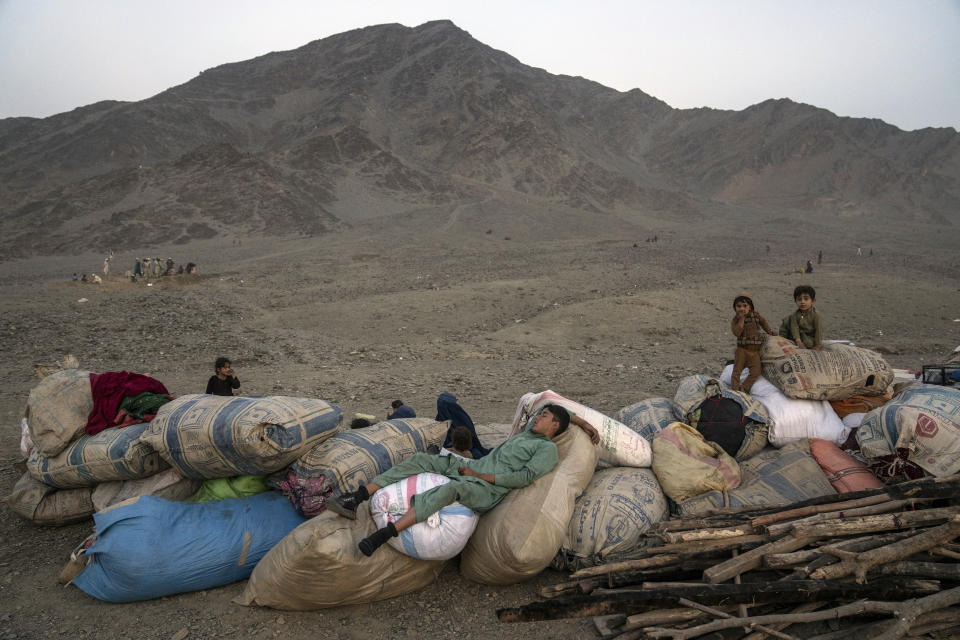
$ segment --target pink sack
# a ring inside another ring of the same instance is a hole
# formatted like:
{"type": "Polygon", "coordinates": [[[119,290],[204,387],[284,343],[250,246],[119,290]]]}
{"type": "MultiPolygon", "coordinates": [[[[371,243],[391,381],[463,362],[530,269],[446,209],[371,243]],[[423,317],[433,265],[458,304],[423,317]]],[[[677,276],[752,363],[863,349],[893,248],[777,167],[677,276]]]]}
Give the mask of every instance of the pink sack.
{"type": "Polygon", "coordinates": [[[809,443],[811,453],[825,474],[828,480],[838,493],[844,493],[872,489],[881,489],[885,486],[867,467],[831,442],[822,439],[810,438],[809,443]]]}

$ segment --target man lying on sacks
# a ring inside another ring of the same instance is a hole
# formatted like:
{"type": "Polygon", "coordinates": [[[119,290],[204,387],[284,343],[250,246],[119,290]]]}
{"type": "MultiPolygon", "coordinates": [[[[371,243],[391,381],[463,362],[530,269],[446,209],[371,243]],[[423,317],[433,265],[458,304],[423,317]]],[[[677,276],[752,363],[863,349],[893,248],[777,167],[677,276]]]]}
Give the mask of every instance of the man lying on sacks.
{"type": "Polygon", "coordinates": [[[359,543],[360,551],[368,557],[390,538],[414,524],[422,522],[445,506],[458,502],[480,515],[492,509],[513,489],[525,487],[552,470],[558,462],[558,450],[552,440],[565,431],[571,422],[584,430],[596,445],[599,441],[599,434],[592,426],[558,405],[548,404],[539,413],[528,430],[508,439],[479,460],[465,460],[452,456],[441,456],[419,453],[376,477],[370,482],[327,503],[329,509],[351,519],[355,519],[357,508],[375,492],[383,487],[423,472],[431,472],[451,478],[450,482],[413,496],[410,508],[401,518],[380,529],[359,543]]]}

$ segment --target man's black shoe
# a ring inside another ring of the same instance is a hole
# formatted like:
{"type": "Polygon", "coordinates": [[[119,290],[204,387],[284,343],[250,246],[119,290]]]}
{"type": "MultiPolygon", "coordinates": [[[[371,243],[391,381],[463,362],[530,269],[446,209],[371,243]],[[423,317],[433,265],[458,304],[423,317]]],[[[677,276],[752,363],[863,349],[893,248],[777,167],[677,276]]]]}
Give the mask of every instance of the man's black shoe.
{"type": "Polygon", "coordinates": [[[358,547],[365,556],[369,557],[383,544],[392,537],[396,537],[398,533],[393,522],[388,522],[387,526],[380,529],[358,543],[358,547]]]}
{"type": "Polygon", "coordinates": [[[327,502],[326,505],[331,511],[352,520],[356,519],[356,513],[359,506],[370,497],[365,486],[361,485],[357,491],[344,494],[327,502]]]}

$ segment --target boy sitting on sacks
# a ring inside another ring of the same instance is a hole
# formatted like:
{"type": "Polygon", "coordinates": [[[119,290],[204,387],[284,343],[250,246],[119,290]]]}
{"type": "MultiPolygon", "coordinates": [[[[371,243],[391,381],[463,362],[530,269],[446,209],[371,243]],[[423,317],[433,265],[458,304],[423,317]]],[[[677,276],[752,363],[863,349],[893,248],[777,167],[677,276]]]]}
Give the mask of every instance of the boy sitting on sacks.
{"type": "Polygon", "coordinates": [[[816,297],[814,287],[807,285],[798,285],[794,291],[794,299],[797,306],[797,310],[783,319],[779,331],[780,335],[784,336],[795,342],[799,349],[807,348],[818,350],[822,348],[822,317],[814,306],[816,297]]]}
{"type": "Polygon", "coordinates": [[[737,343],[730,387],[734,390],[742,390],[749,393],[753,385],[759,377],[761,372],[760,351],[764,342],[763,331],[772,335],[778,335],[770,327],[766,320],[755,310],[753,302],[749,295],[742,293],[735,298],[733,305],[736,314],[731,323],[731,331],[737,338],[737,343]],[[744,367],[749,368],[749,375],[741,385],[740,376],[744,367]]]}
{"type": "Polygon", "coordinates": [[[570,415],[564,408],[550,404],[542,409],[529,429],[505,441],[480,460],[465,460],[452,456],[437,456],[420,453],[396,465],[357,490],[329,501],[326,505],[336,513],[354,520],[358,506],[381,488],[422,472],[431,472],[451,478],[450,482],[413,496],[410,508],[401,518],[360,541],[358,546],[364,555],[369,556],[390,538],[407,528],[426,519],[447,505],[458,502],[480,515],[495,507],[512,489],[525,487],[552,470],[558,461],[558,450],[552,440],[565,431],[570,421],[582,428],[596,445],[599,441],[599,433],[582,419],[570,415]]]}

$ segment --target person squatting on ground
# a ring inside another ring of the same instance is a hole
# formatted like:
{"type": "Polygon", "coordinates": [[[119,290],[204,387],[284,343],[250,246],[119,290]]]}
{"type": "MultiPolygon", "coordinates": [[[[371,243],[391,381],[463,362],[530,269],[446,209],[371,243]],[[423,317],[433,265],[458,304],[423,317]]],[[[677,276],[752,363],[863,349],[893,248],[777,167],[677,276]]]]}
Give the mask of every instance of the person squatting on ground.
{"type": "Polygon", "coordinates": [[[391,405],[393,412],[387,415],[387,420],[402,418],[415,418],[416,414],[414,410],[400,400],[394,400],[391,405]]]}
{"type": "Polygon", "coordinates": [[[749,392],[761,373],[760,351],[764,340],[763,331],[772,335],[778,335],[770,327],[767,322],[755,309],[751,296],[741,292],[734,300],[733,304],[736,314],[731,323],[731,331],[737,338],[737,343],[730,387],[734,390],[741,390],[749,392]],[[748,376],[741,385],[740,378],[741,372],[745,367],[749,369],[748,376]]]}
{"type": "Polygon", "coordinates": [[[225,396],[233,396],[233,389],[239,389],[240,383],[232,368],[230,360],[224,357],[219,357],[215,362],[215,374],[208,381],[205,393],[214,395],[225,396]]]}
{"type": "Polygon", "coordinates": [[[390,538],[409,527],[423,521],[447,505],[458,502],[480,515],[492,509],[513,489],[525,487],[552,470],[558,462],[558,450],[552,440],[565,431],[570,421],[585,430],[595,444],[599,441],[599,435],[593,427],[556,405],[546,405],[527,430],[505,441],[480,460],[464,460],[455,456],[438,456],[419,453],[376,477],[370,482],[327,503],[331,511],[355,520],[357,508],[379,489],[419,473],[430,472],[450,477],[450,482],[413,496],[410,508],[403,516],[360,541],[358,546],[364,555],[369,556],[390,538]]]}
{"type": "Polygon", "coordinates": [[[784,336],[795,342],[798,348],[821,349],[823,328],[821,316],[814,306],[816,294],[814,288],[808,285],[798,285],[794,291],[794,299],[797,306],[797,310],[783,319],[779,331],[780,335],[784,336]]]}

